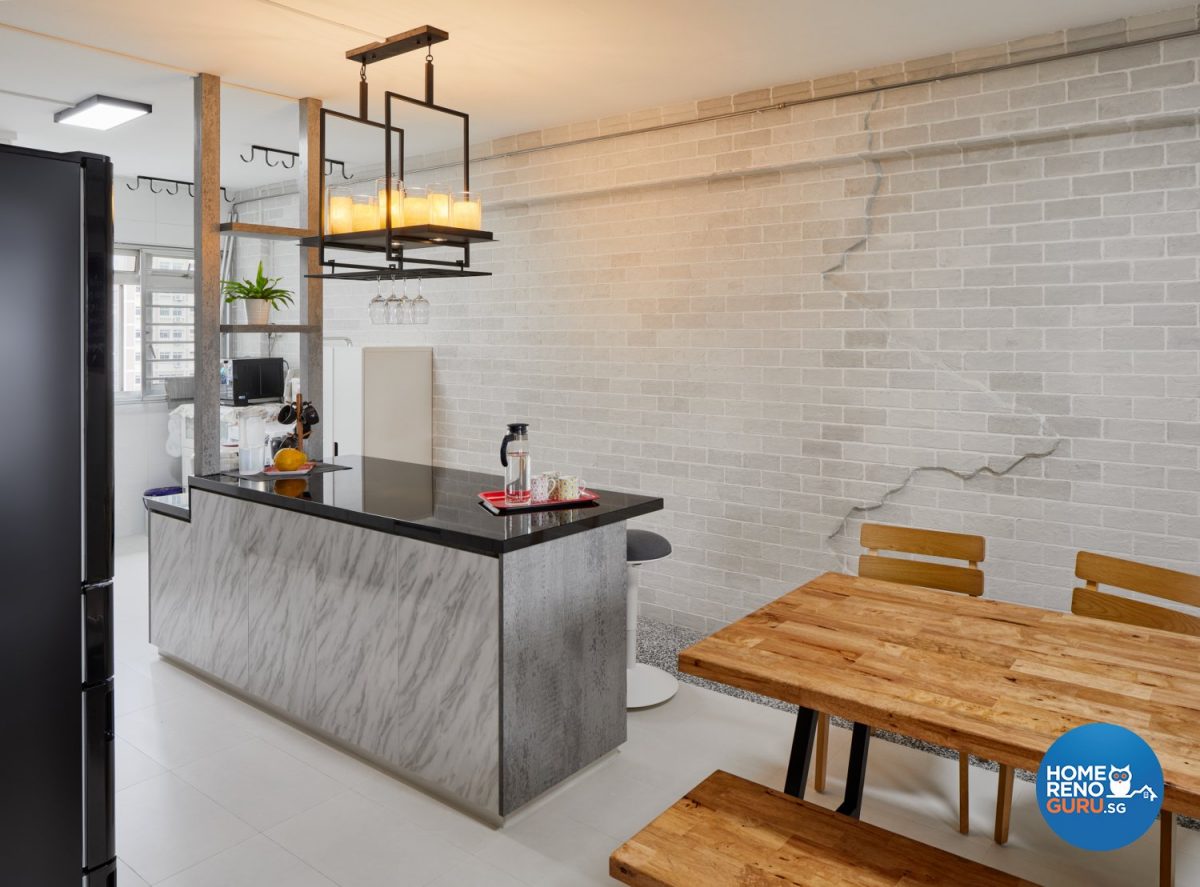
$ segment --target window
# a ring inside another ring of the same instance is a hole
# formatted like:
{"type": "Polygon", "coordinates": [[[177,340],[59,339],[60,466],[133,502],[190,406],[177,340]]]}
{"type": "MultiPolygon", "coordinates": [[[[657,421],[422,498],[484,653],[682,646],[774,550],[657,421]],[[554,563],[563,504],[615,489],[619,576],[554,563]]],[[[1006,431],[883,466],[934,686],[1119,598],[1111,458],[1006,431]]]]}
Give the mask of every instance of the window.
{"type": "Polygon", "coordinates": [[[194,260],[189,250],[119,249],[114,251],[114,314],[115,392],[129,398],[165,396],[167,379],[192,376],[194,371],[194,297],[193,282],[194,260]]]}

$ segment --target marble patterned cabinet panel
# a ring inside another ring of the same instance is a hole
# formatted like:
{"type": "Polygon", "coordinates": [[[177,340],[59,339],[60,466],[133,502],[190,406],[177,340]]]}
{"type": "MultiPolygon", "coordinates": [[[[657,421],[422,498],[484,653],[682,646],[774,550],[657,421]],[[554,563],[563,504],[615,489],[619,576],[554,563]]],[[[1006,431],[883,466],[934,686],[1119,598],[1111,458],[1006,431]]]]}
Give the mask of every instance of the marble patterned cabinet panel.
{"type": "Polygon", "coordinates": [[[150,573],[149,640],[163,652],[191,662],[201,655],[201,643],[193,627],[197,620],[198,601],[196,597],[190,522],[150,513],[149,569],[150,573]]]}
{"type": "Polygon", "coordinates": [[[192,628],[202,646],[199,657],[187,661],[236,686],[245,686],[248,669],[247,594],[239,551],[245,543],[250,517],[245,505],[230,498],[196,491],[190,496],[193,558],[196,603],[192,628]]]}
{"type": "Polygon", "coordinates": [[[498,570],[496,559],[263,506],[244,505],[254,511],[241,559],[249,592],[250,669],[247,692],[414,778],[451,792],[470,804],[495,812],[498,808],[499,763],[498,660],[499,655],[498,570]]]}
{"type": "Polygon", "coordinates": [[[499,813],[500,773],[500,691],[499,687],[500,633],[499,562],[494,558],[406,539],[394,539],[399,608],[399,682],[397,743],[389,757],[402,769],[446,787],[470,803],[494,813],[499,813]]]}

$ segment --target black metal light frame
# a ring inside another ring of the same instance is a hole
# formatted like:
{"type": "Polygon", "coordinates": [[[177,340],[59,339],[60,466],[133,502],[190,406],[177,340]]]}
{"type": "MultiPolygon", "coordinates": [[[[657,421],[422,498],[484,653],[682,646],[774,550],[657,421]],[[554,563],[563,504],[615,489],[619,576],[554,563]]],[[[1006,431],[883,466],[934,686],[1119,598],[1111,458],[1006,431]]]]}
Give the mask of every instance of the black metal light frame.
{"type": "Polygon", "coordinates": [[[336,279],[366,280],[487,276],[489,272],[471,271],[471,243],[493,241],[492,232],[432,224],[396,227],[393,223],[391,198],[393,177],[403,180],[405,173],[405,130],[393,123],[394,102],[405,103],[455,117],[462,121],[463,142],[463,192],[470,191],[469,114],[434,103],[433,59],[427,48],[449,38],[448,33],[429,26],[425,26],[347,52],[347,58],[361,62],[359,112],[357,116],[322,108],[320,116],[320,230],[315,237],[305,239],[304,244],[319,247],[319,264],[329,272],[311,276],[336,279]],[[325,229],[326,143],[327,122],[329,116],[383,130],[385,161],[385,177],[387,193],[384,228],[374,231],[328,234],[325,229]],[[425,95],[424,99],[390,91],[384,92],[384,122],[369,119],[366,65],[423,47],[427,49],[425,64],[425,95]],[[326,249],[383,254],[386,266],[358,264],[327,259],[326,249]],[[453,260],[411,257],[411,251],[431,248],[456,248],[462,250],[462,258],[453,260]],[[393,141],[398,144],[397,163],[393,163],[393,141]]]}

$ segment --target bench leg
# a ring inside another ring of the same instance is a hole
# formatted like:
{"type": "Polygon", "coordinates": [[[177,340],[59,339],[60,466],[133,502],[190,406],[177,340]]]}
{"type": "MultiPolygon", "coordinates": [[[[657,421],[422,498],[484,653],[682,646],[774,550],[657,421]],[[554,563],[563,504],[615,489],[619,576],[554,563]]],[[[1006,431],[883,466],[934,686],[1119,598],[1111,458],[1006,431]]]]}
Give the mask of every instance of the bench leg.
{"type": "Polygon", "coordinates": [[[828,742],[830,719],[829,714],[821,713],[818,717],[816,736],[814,771],[813,781],[815,791],[820,792],[825,792],[828,755],[828,742]]]}
{"type": "Polygon", "coordinates": [[[817,713],[811,709],[799,707],[790,758],[785,781],[784,793],[803,800],[811,761],[813,741],[817,723],[817,713]]]}
{"type": "Polygon", "coordinates": [[[1173,837],[1175,821],[1174,814],[1164,809],[1160,813],[1160,858],[1159,887],[1173,887],[1174,883],[1173,848],[1173,837]]]}
{"type": "Polygon", "coordinates": [[[1013,797],[1013,788],[1014,772],[1013,767],[1001,764],[999,773],[994,838],[995,843],[1002,845],[1008,841],[1013,797]]]}
{"type": "Polygon", "coordinates": [[[842,805],[837,808],[837,812],[857,819],[860,815],[864,788],[871,728],[865,724],[855,723],[853,729],[849,766],[847,775],[845,800],[842,805]]]}
{"type": "Polygon", "coordinates": [[[969,833],[969,753],[960,750],[958,756],[959,778],[959,832],[965,835],[969,833]]]}

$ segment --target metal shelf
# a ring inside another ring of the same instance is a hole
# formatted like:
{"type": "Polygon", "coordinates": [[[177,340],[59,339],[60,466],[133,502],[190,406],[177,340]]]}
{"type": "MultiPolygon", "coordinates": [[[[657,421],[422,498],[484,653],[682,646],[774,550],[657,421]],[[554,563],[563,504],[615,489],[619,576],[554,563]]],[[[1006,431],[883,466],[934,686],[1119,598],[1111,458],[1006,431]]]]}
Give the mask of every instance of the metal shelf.
{"type": "MultiPolygon", "coordinates": [[[[493,232],[437,225],[400,226],[392,229],[392,247],[406,250],[445,247],[462,247],[472,244],[493,242],[493,232]]],[[[301,239],[301,246],[318,247],[323,243],[326,248],[379,252],[386,252],[387,240],[387,229],[371,230],[312,236],[301,239]]]]}
{"type": "Polygon", "coordinates": [[[446,268],[388,268],[382,267],[377,270],[338,271],[334,270],[326,273],[304,275],[308,278],[318,278],[340,280],[373,281],[380,279],[391,280],[424,279],[440,279],[491,276],[491,272],[483,272],[446,268]]]}
{"type": "Polygon", "coordinates": [[[236,222],[225,222],[220,225],[220,233],[237,236],[276,240],[301,240],[311,237],[313,232],[307,229],[236,222]]]}
{"type": "Polygon", "coordinates": [[[274,333],[320,333],[322,327],[302,325],[274,324],[221,324],[219,328],[221,333],[246,333],[251,334],[274,333]]]}

